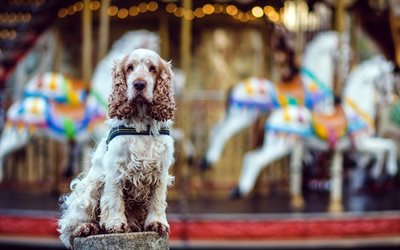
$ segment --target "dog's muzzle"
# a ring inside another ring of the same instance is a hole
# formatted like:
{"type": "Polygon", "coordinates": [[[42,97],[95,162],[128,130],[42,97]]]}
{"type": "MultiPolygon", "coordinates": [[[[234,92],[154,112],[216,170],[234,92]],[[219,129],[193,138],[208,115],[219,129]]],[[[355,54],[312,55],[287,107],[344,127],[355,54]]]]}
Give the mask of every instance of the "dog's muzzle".
{"type": "Polygon", "coordinates": [[[143,80],[136,80],[133,82],[133,86],[136,90],[140,91],[144,89],[146,85],[146,82],[143,80]]]}

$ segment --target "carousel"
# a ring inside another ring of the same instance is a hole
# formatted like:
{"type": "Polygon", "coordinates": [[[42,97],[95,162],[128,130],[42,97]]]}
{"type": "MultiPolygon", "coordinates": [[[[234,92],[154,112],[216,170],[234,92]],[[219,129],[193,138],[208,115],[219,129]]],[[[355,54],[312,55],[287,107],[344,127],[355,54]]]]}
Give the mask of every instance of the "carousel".
{"type": "Polygon", "coordinates": [[[400,179],[398,162],[400,145],[400,0],[270,0],[162,0],[156,1],[82,0],[53,1],[47,0],[5,0],[0,5],[0,249],[66,249],[59,239],[56,223],[60,216],[59,198],[70,191],[71,180],[90,168],[94,148],[108,133],[107,112],[112,80],[112,66],[133,49],[142,48],[153,50],[172,63],[173,81],[177,109],[171,134],[175,142],[175,161],[170,174],[176,178],[168,193],[167,217],[170,225],[170,249],[400,249],[400,179]]]}

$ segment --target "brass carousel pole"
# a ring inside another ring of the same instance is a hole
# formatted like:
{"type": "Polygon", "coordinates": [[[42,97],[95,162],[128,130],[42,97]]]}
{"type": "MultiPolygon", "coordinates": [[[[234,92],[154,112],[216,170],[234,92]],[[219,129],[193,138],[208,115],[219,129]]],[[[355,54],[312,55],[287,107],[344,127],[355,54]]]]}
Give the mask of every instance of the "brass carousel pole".
{"type": "MultiPolygon", "coordinates": [[[[351,33],[350,40],[351,50],[354,51],[359,51],[359,38],[358,36],[360,24],[360,15],[361,14],[357,13],[356,14],[352,16],[352,21],[350,21],[354,24],[351,27],[351,33]]],[[[350,65],[350,69],[358,64],[360,60],[358,53],[353,53],[350,65]]]]}
{"type": "MultiPolygon", "coordinates": [[[[392,37],[393,43],[394,43],[395,55],[395,61],[398,67],[399,66],[400,68],[400,18],[398,21],[396,17],[393,9],[389,8],[388,13],[389,11],[389,20],[392,37]]],[[[390,6],[394,8],[396,6],[390,6]]]]}
{"type": "Polygon", "coordinates": [[[304,41],[304,31],[302,25],[302,15],[300,14],[303,10],[304,3],[305,5],[306,3],[302,0],[297,0],[296,3],[296,13],[297,11],[296,18],[296,23],[295,42],[295,55],[297,60],[299,60],[301,58],[303,49],[304,41]]]}
{"type": "MultiPolygon", "coordinates": [[[[343,158],[342,154],[339,150],[335,150],[333,156],[333,166],[331,169],[331,184],[330,201],[328,210],[332,213],[338,213],[343,211],[342,197],[343,175],[343,158]]],[[[340,36],[344,32],[345,19],[345,0],[336,0],[335,27],[340,36]]],[[[339,56],[335,70],[333,86],[333,91],[336,96],[340,96],[342,89],[342,78],[339,74],[338,66],[339,68],[342,60],[339,56]]],[[[340,49],[341,43],[339,39],[339,46],[338,50],[340,49]]]]}
{"type": "MultiPolygon", "coordinates": [[[[181,46],[180,50],[181,60],[181,67],[185,75],[186,79],[188,79],[190,74],[191,54],[191,42],[192,36],[191,37],[192,29],[192,21],[183,17],[181,19],[181,46]]],[[[182,6],[186,11],[191,10],[192,10],[192,0],[182,0],[182,6]]]]}
{"type": "Polygon", "coordinates": [[[62,59],[62,47],[60,34],[60,30],[56,28],[54,28],[55,36],[55,40],[56,44],[55,48],[54,65],[53,69],[55,72],[59,72],[61,67],[62,59]]]}
{"type": "Polygon", "coordinates": [[[170,54],[169,49],[170,45],[169,38],[169,29],[168,18],[166,15],[162,15],[160,19],[160,25],[159,30],[160,28],[161,47],[161,54],[162,58],[169,58],[170,54]]]}
{"type": "Polygon", "coordinates": [[[99,38],[98,36],[98,47],[99,47],[97,60],[100,61],[106,54],[108,49],[109,41],[109,28],[110,26],[109,17],[107,13],[107,10],[110,4],[111,0],[102,0],[101,2],[100,17],[99,38]]]}
{"type": "MultiPolygon", "coordinates": [[[[345,21],[345,0],[336,0],[336,4],[335,23],[335,30],[340,34],[338,35],[342,35],[344,31],[345,21]]],[[[342,85],[342,80],[336,67],[335,81],[334,79],[333,90],[334,94],[339,96],[341,95],[342,85]]],[[[338,67],[341,63],[341,58],[338,58],[338,67]]],[[[339,41],[339,48],[337,49],[340,49],[341,43],[341,41],[339,41]]]]}
{"type": "Polygon", "coordinates": [[[82,52],[82,71],[83,79],[87,85],[86,87],[88,90],[92,71],[92,56],[91,58],[92,50],[92,14],[90,8],[89,9],[90,0],[84,0],[83,3],[84,4],[82,16],[82,35],[83,39],[82,52]]]}

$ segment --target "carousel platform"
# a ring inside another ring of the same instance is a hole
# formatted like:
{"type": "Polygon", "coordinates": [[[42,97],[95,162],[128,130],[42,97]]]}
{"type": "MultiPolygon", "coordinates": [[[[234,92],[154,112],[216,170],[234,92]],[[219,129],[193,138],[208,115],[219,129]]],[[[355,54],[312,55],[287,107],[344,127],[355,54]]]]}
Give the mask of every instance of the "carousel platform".
{"type": "MultiPolygon", "coordinates": [[[[272,193],[266,197],[254,197],[238,200],[231,200],[227,198],[209,198],[205,196],[189,199],[180,198],[169,201],[169,206],[167,210],[169,222],[171,226],[171,249],[318,249],[322,248],[327,249],[400,249],[400,193],[397,189],[383,194],[366,194],[346,195],[344,202],[345,212],[334,214],[326,212],[329,196],[325,193],[314,193],[305,197],[307,205],[303,211],[297,212],[290,210],[289,197],[278,193],[272,193]]],[[[63,249],[56,230],[56,221],[59,215],[57,195],[10,190],[2,188],[0,192],[0,249],[63,249]]]]}

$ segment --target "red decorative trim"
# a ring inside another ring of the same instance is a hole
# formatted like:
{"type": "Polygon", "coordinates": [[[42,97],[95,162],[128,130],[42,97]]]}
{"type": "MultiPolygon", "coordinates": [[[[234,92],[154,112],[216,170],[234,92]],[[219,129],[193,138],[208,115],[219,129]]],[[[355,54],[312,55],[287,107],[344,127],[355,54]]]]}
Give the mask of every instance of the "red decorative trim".
{"type": "Polygon", "coordinates": [[[58,237],[58,233],[56,229],[57,227],[57,220],[55,217],[37,218],[28,217],[6,216],[0,216],[0,234],[4,235],[23,236],[51,237],[58,237]]]}
{"type": "MultiPolygon", "coordinates": [[[[179,220],[170,220],[171,230],[170,238],[173,240],[272,240],[295,239],[336,238],[366,237],[377,236],[400,236],[400,215],[398,216],[387,216],[367,218],[356,218],[308,219],[244,220],[240,219],[234,220],[190,220],[186,222],[179,220]]],[[[56,217],[39,218],[9,216],[0,216],[0,234],[17,236],[58,237],[56,217]]]]}
{"type": "Polygon", "coordinates": [[[195,240],[205,239],[210,240],[268,240],[316,238],[335,238],[358,237],[381,236],[400,236],[400,217],[392,217],[390,218],[356,219],[328,219],[324,220],[320,219],[296,220],[275,220],[247,221],[242,220],[228,221],[212,221],[208,220],[196,221],[191,221],[186,224],[180,221],[170,221],[171,231],[170,239],[177,239],[185,238],[195,240]]]}

